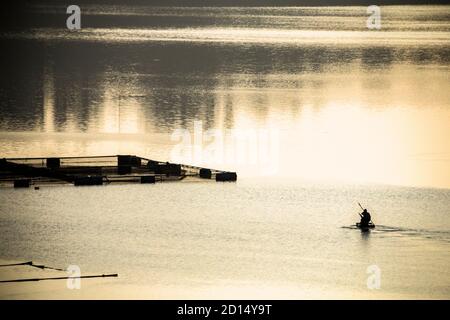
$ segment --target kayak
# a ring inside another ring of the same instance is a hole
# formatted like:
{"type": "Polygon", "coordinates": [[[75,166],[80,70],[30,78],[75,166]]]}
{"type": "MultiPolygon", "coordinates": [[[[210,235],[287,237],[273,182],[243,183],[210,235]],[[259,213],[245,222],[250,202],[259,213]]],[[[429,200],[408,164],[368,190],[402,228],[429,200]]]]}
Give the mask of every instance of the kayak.
{"type": "Polygon", "coordinates": [[[356,223],[356,227],[362,229],[371,229],[375,228],[375,225],[371,222],[366,225],[364,223],[364,225],[360,223],[356,223]]]}

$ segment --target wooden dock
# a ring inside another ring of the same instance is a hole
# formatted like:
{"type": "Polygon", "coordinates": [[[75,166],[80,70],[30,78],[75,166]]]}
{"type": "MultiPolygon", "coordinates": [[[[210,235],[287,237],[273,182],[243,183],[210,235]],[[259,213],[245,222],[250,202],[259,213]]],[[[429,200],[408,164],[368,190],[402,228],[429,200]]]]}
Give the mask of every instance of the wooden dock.
{"type": "Polygon", "coordinates": [[[237,173],[188,165],[157,161],[133,155],[113,155],[111,156],[65,157],[21,158],[6,158],[0,159],[0,186],[13,186],[17,188],[27,188],[33,186],[37,189],[39,185],[50,184],[72,184],[76,186],[101,185],[113,183],[135,183],[150,184],[158,182],[171,182],[183,180],[188,177],[195,179],[212,179],[218,181],[237,181],[237,173]]]}

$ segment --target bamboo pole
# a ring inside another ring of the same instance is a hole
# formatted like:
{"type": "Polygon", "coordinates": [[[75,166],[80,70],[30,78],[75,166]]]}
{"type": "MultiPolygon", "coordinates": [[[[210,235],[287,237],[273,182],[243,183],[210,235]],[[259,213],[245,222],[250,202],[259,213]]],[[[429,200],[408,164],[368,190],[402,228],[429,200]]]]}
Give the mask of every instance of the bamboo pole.
{"type": "Polygon", "coordinates": [[[14,266],[29,265],[33,265],[32,262],[33,261],[27,261],[29,262],[16,263],[12,264],[8,264],[0,265],[0,267],[7,267],[14,266]]]}
{"type": "Polygon", "coordinates": [[[104,274],[100,275],[96,275],[78,276],[79,277],[73,276],[58,277],[38,278],[21,279],[7,280],[1,280],[0,283],[22,282],[40,281],[47,280],[56,280],[77,279],[95,278],[104,277],[118,277],[118,274],[104,274]]]}

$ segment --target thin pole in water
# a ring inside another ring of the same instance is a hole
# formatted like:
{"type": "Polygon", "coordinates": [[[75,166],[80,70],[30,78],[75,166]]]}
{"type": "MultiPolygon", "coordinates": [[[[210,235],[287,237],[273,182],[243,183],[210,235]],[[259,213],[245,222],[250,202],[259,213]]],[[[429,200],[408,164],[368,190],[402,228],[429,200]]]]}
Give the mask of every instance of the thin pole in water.
{"type": "Polygon", "coordinates": [[[55,280],[74,279],[79,279],[83,278],[83,279],[87,278],[112,277],[118,277],[118,274],[103,274],[101,275],[92,275],[75,277],[73,276],[56,277],[42,278],[36,278],[22,279],[8,280],[4,280],[0,281],[0,283],[17,282],[23,282],[36,281],[51,280],[55,280]]]}

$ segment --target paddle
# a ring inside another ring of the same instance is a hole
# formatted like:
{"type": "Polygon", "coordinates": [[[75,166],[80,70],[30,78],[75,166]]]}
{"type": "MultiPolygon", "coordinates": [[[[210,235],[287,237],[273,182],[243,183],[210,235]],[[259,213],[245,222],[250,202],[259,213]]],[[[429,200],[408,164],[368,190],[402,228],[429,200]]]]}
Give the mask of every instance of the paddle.
{"type": "MultiPolygon", "coordinates": [[[[364,209],[358,201],[358,204],[361,208],[363,211],[364,209]]],[[[361,213],[357,213],[361,216],[359,217],[362,217],[362,214],[361,213]]]]}

